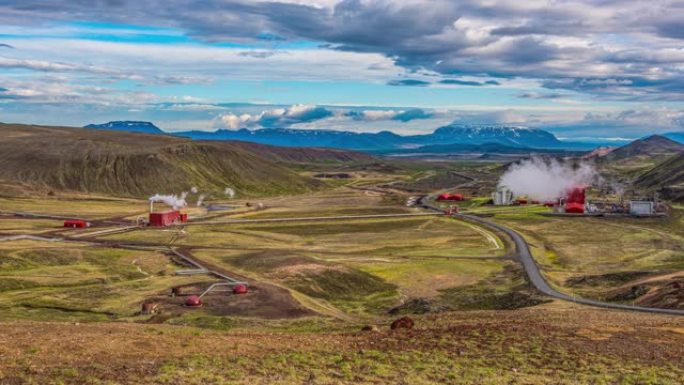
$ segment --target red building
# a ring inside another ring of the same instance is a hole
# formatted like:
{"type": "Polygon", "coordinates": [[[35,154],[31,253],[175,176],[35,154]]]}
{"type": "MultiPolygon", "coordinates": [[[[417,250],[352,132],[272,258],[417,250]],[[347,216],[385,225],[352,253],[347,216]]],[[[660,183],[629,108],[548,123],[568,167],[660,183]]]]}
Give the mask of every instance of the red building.
{"type": "Polygon", "coordinates": [[[585,212],[586,194],[586,186],[576,186],[567,191],[565,201],[565,213],[571,213],[582,214],[585,212]]]}
{"type": "Polygon", "coordinates": [[[149,215],[149,226],[169,226],[178,223],[183,223],[187,221],[187,214],[181,213],[177,210],[171,210],[163,212],[151,212],[149,215]]]}
{"type": "Polygon", "coordinates": [[[65,220],[63,225],[64,227],[73,228],[85,228],[90,227],[90,223],[84,220],[75,220],[69,219],[71,220],[65,220]]]}

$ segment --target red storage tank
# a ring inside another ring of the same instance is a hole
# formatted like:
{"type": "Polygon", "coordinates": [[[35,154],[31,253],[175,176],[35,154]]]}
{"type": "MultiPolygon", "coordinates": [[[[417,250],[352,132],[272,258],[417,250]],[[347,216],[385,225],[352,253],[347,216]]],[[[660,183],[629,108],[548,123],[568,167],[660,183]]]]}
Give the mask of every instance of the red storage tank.
{"type": "Polygon", "coordinates": [[[193,295],[189,297],[188,297],[185,303],[185,306],[190,307],[200,307],[202,306],[202,302],[198,295],[193,295]]]}
{"type": "Polygon", "coordinates": [[[242,284],[238,284],[233,287],[233,293],[236,294],[246,294],[248,291],[248,289],[246,285],[242,284]]]}
{"type": "Polygon", "coordinates": [[[64,227],[75,228],[86,228],[90,226],[90,223],[84,220],[65,220],[63,225],[64,227]]]}
{"type": "Polygon", "coordinates": [[[188,217],[187,213],[181,213],[179,216],[179,218],[180,222],[184,223],[187,222],[188,217]]]}

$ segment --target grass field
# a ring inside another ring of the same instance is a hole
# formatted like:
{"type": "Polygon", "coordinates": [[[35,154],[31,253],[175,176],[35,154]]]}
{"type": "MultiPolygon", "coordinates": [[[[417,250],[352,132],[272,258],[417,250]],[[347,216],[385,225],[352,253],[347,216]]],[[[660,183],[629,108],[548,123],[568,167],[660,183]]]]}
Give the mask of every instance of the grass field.
{"type": "Polygon", "coordinates": [[[606,299],[615,289],[635,283],[642,279],[677,274],[684,276],[684,233],[683,212],[679,209],[675,209],[668,218],[641,219],[637,218],[573,218],[543,217],[527,211],[497,215],[496,220],[520,231],[530,243],[535,258],[553,284],[565,291],[585,296],[606,299]]]}
{"type": "MultiPolygon", "coordinates": [[[[357,219],[266,223],[210,224],[186,226],[183,232],[169,228],[148,228],[87,239],[110,244],[140,244],[189,248],[195,257],[254,282],[282,288],[317,313],[342,318],[350,316],[362,318],[384,316],[390,309],[415,299],[440,301],[447,289],[484,286],[484,282],[508,273],[504,246],[496,235],[474,226],[442,217],[404,217],[397,218],[357,219]]],[[[2,318],[32,318],[30,314],[44,312],[46,317],[95,320],[133,317],[143,301],[169,292],[171,287],[190,283],[199,277],[176,277],[169,257],[158,252],[114,249],[81,243],[65,243],[22,241],[35,243],[22,245],[0,244],[8,262],[2,265],[2,286],[4,295],[0,305],[8,309],[2,318]]],[[[342,187],[317,193],[259,200],[266,207],[262,210],[244,209],[210,213],[195,210],[192,214],[196,219],[206,215],[209,221],[236,218],[247,219],[388,214],[417,212],[417,209],[390,204],[381,192],[342,187]]],[[[60,199],[61,205],[54,207],[40,200],[8,199],[7,211],[22,211],[60,215],[70,213],[93,219],[132,217],[144,210],[143,202],[116,199],[89,201],[60,199]]],[[[6,218],[0,223],[8,233],[46,233],[50,236],[71,236],[113,227],[106,222],[86,231],[61,229],[61,220],[6,218]]],[[[200,322],[181,311],[169,318],[167,322],[200,322]]],[[[210,319],[216,316],[208,309],[197,312],[210,319]]],[[[230,202],[237,207],[245,207],[246,201],[230,202]]]]}
{"type": "Polygon", "coordinates": [[[3,332],[0,336],[0,375],[7,383],[178,384],[418,384],[461,384],[506,385],[510,384],[569,385],[603,384],[610,385],[679,385],[684,374],[684,325],[681,320],[659,316],[549,305],[541,307],[506,312],[496,311],[461,312],[416,317],[417,325],[414,330],[390,332],[384,323],[378,332],[365,333],[336,328],[334,324],[307,324],[310,329],[302,329],[302,322],[289,322],[274,330],[270,324],[264,329],[257,323],[228,330],[213,330],[179,326],[114,323],[87,324],[47,323],[0,323],[3,332]]]}
{"type": "Polygon", "coordinates": [[[187,277],[173,276],[173,269],[167,256],[154,252],[91,247],[86,244],[54,242],[17,241],[13,242],[0,242],[0,293],[1,319],[66,320],[105,320],[135,316],[140,310],[140,305],[147,297],[160,293],[168,293],[170,287],[190,281],[187,277]]]}

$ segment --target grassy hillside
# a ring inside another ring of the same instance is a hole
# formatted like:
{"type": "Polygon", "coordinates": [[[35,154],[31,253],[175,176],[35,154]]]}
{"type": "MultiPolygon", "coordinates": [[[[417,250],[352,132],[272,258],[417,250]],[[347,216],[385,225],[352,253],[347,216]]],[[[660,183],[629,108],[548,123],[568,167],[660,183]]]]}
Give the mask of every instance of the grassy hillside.
{"type": "Polygon", "coordinates": [[[130,196],[143,196],[160,192],[167,193],[184,191],[195,185],[202,191],[222,192],[227,187],[234,187],[239,194],[251,196],[302,192],[312,190],[320,186],[320,182],[299,175],[275,162],[285,156],[276,148],[265,146],[258,148],[238,142],[204,142],[168,136],[116,132],[88,129],[0,124],[0,167],[3,171],[0,182],[3,192],[12,191],[6,186],[19,185],[25,188],[47,191],[62,190],[130,196]]]}
{"type": "Polygon", "coordinates": [[[647,190],[661,191],[666,199],[670,199],[681,202],[684,201],[684,154],[669,159],[639,177],[635,182],[638,187],[647,190]]]}
{"type": "Polygon", "coordinates": [[[244,148],[259,154],[267,158],[280,163],[344,163],[351,162],[364,163],[377,161],[376,157],[360,152],[352,151],[328,148],[300,147],[280,147],[248,142],[235,142],[241,144],[244,148]]]}
{"type": "Polygon", "coordinates": [[[627,159],[635,157],[651,157],[668,156],[684,152],[684,145],[659,135],[652,135],[652,136],[634,141],[607,154],[604,158],[611,161],[627,159]]]}

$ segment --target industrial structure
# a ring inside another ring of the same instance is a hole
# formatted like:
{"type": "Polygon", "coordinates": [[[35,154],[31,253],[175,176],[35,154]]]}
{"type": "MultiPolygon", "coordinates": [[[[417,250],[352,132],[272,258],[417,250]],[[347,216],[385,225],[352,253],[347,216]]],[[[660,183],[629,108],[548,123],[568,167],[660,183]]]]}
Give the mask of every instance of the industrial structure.
{"type": "Polygon", "coordinates": [[[64,221],[63,227],[70,228],[87,228],[91,226],[91,223],[84,220],[73,219],[69,219],[64,221]]]}
{"type": "Polygon", "coordinates": [[[640,216],[653,216],[656,212],[656,206],[655,202],[651,201],[638,201],[634,200],[629,202],[629,211],[631,215],[640,216]]]}
{"type": "Polygon", "coordinates": [[[513,192],[506,186],[498,186],[496,192],[492,193],[492,198],[493,204],[499,206],[506,205],[510,205],[513,200],[513,192]]]}
{"type": "Polygon", "coordinates": [[[561,199],[563,206],[563,210],[565,213],[576,214],[584,214],[586,210],[586,186],[574,186],[567,191],[565,197],[561,199]]]}
{"type": "Polygon", "coordinates": [[[150,205],[149,220],[148,222],[149,226],[162,227],[169,226],[173,225],[187,222],[187,214],[181,212],[175,208],[170,210],[159,212],[154,212],[154,202],[150,201],[150,205]]]}

